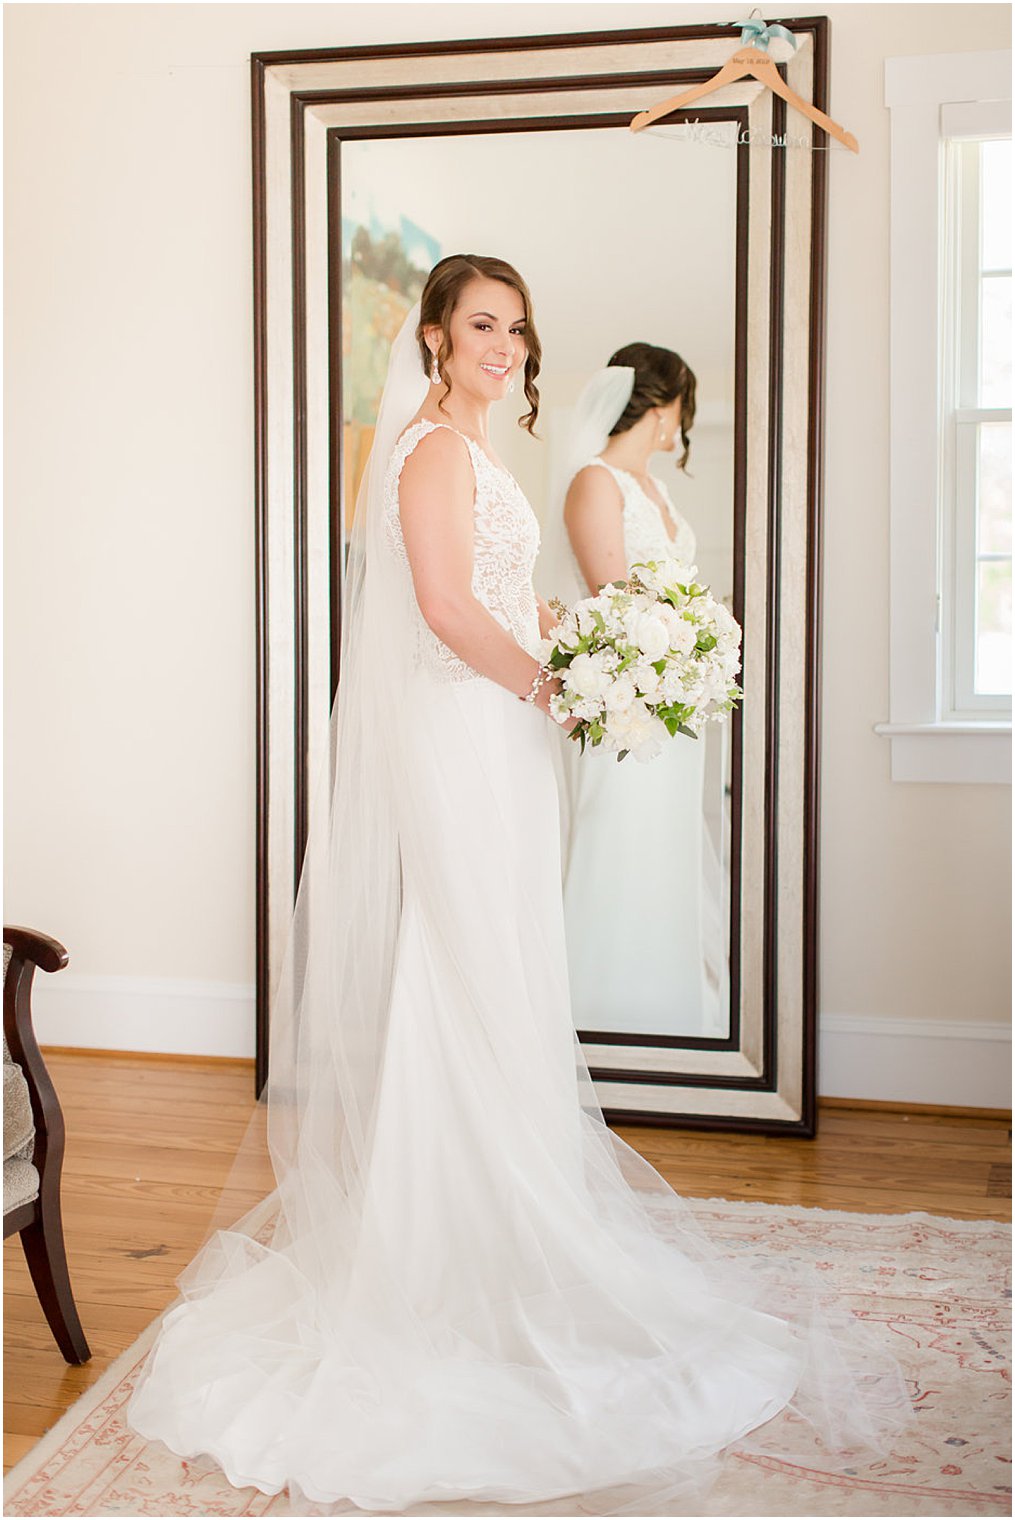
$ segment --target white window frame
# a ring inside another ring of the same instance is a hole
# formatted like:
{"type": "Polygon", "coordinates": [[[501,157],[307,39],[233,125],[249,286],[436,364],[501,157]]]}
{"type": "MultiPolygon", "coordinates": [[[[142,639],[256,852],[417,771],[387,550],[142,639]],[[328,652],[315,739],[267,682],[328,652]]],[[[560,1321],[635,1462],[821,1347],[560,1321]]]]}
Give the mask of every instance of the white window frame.
{"type": "Polygon", "coordinates": [[[951,721],[974,717],[1011,721],[1012,699],[978,694],[974,688],[975,641],[974,636],[977,563],[976,490],[979,424],[1011,424],[1011,408],[987,408],[976,404],[979,382],[980,267],[979,263],[980,187],[963,159],[985,139],[1011,138],[1011,108],[1007,102],[979,102],[941,106],[941,130],[945,145],[945,295],[942,340],[942,613],[941,639],[943,716],[951,721]]]}
{"type": "Polygon", "coordinates": [[[949,129],[960,119],[954,107],[996,101],[994,121],[1006,106],[1010,131],[1011,51],[1001,50],[886,59],[884,100],[891,111],[891,357],[890,497],[891,501],[890,718],[874,728],[891,741],[891,775],[895,781],[1011,782],[1011,716],[994,713],[955,715],[943,648],[939,595],[945,570],[941,506],[947,455],[942,452],[942,414],[945,252],[941,213],[945,191],[943,123],[949,129]]]}

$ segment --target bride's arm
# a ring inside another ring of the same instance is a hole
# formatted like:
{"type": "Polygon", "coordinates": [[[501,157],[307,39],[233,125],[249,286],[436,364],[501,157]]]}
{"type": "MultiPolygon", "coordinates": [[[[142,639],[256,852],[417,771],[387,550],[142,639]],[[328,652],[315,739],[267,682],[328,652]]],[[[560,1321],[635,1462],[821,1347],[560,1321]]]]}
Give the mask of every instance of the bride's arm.
{"type": "Polygon", "coordinates": [[[595,595],[603,584],[628,578],[623,527],[623,504],[619,488],[610,473],[602,467],[591,465],[579,471],[571,482],[564,505],[565,524],[579,566],[589,588],[589,594],[595,595]]]}
{"type": "MultiPolygon", "coordinates": [[[[465,441],[444,427],[424,436],[403,464],[399,487],[399,514],[416,596],[422,614],[430,629],[457,655],[478,672],[521,697],[529,690],[540,665],[472,593],[475,477],[465,441]]],[[[535,702],[546,713],[549,696],[561,686],[556,679],[542,683],[535,702]]]]}

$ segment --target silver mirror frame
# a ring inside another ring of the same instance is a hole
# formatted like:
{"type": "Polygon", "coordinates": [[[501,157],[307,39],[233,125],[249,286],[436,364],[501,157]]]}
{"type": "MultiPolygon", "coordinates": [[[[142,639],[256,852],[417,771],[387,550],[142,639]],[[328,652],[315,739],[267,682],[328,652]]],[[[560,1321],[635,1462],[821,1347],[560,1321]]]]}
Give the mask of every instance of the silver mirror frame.
{"type": "MultiPolygon", "coordinates": [[[[344,564],[344,470],[341,421],[341,145],[350,138],[625,126],[636,112],[714,74],[740,37],[736,26],[701,26],[258,54],[252,56],[257,701],[256,932],[257,1095],[266,1081],[269,1021],[305,849],[310,786],[324,757],[338,670],[344,564]]],[[[777,145],[787,128],[787,106],[755,81],[745,80],[687,118],[736,120],[752,140],[738,145],[735,556],[734,610],[744,628],[744,706],[733,725],[731,1030],[727,1039],[580,1032],[605,1116],[610,1121],[813,1135],[815,1129],[822,419],[828,137],[794,112],[791,135],[816,151],[777,145]]],[[[786,21],[799,45],[782,74],[797,93],[827,111],[828,25],[825,16],[786,21]]]]}

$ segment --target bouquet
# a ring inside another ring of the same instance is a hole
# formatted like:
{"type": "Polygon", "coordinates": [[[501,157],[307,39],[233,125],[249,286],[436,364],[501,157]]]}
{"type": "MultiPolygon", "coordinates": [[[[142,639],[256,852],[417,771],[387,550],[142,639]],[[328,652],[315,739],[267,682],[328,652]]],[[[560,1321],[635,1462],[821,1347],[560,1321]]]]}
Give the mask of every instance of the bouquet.
{"type": "Polygon", "coordinates": [[[550,711],[559,721],[566,715],[580,719],[568,736],[579,740],[583,753],[587,743],[617,754],[618,762],[631,752],[642,762],[656,757],[666,739],[679,733],[697,739],[708,721],[724,721],[744,694],[734,679],[741,667],[741,628],[728,609],[695,579],[697,568],[672,558],[633,564],[629,580],[606,583],[597,594],[568,607],[555,597],[549,604],[561,620],[541,643],[539,658],[562,678],[563,691],[550,698],[550,711]]]}

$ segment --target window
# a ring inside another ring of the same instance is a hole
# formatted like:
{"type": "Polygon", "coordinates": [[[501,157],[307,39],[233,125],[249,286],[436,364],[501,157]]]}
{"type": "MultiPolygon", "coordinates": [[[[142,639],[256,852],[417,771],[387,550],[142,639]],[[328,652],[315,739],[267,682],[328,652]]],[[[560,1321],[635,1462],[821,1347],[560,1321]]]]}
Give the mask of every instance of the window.
{"type": "Polygon", "coordinates": [[[891,111],[891,435],[890,715],[874,729],[890,740],[893,781],[1011,782],[1010,289],[1011,52],[994,50],[886,59],[885,100],[891,111]]]}
{"type": "Polygon", "coordinates": [[[942,707],[948,717],[1011,713],[1011,602],[1012,580],[1011,485],[1011,138],[967,135],[989,129],[989,109],[942,109],[945,184],[943,229],[945,282],[942,331],[941,607],[942,707]]]}

